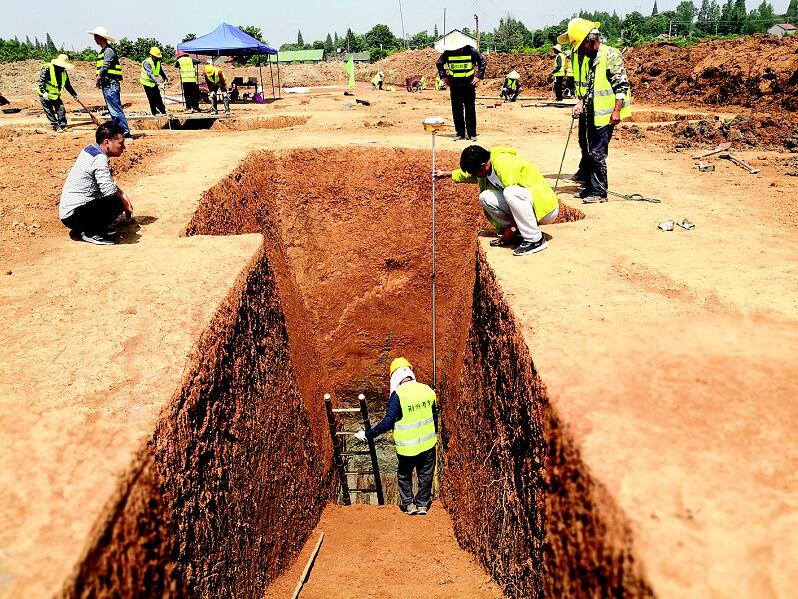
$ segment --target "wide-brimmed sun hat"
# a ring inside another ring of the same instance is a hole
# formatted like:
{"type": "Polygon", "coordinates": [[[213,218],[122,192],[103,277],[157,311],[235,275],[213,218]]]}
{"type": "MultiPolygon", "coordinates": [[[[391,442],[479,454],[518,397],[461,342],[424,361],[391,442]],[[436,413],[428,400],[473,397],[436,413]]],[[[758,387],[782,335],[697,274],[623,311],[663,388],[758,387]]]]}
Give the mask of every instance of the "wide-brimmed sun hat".
{"type": "Polygon", "coordinates": [[[87,32],[91,35],[95,35],[103,38],[112,43],[116,42],[115,38],[111,37],[106,27],[101,26],[97,26],[94,30],[87,32]]]}
{"type": "Polygon", "coordinates": [[[58,66],[65,69],[70,70],[74,68],[74,64],[70,63],[66,54],[59,54],[57,58],[53,59],[52,62],[55,66],[58,66]]]}

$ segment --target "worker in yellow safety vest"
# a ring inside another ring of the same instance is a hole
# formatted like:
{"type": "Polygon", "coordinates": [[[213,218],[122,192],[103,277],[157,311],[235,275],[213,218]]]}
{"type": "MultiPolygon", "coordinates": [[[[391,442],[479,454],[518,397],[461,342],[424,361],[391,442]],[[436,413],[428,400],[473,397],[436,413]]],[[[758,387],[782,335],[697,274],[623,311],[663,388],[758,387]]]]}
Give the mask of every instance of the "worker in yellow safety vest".
{"type": "Polygon", "coordinates": [[[452,113],[455,130],[455,141],[466,139],[477,140],[477,124],[475,102],[477,85],[484,77],[486,65],[485,59],[476,48],[476,41],[456,31],[446,36],[436,44],[436,49],[442,52],[436,63],[439,75],[446,83],[450,90],[452,113]]]}
{"type": "Polygon", "coordinates": [[[176,54],[176,59],[175,66],[179,71],[185,106],[187,112],[201,112],[199,105],[200,97],[196,67],[201,62],[191,58],[186,52],[179,50],[176,54]]]}
{"type": "Polygon", "coordinates": [[[374,427],[368,431],[359,430],[354,437],[361,441],[371,440],[393,428],[393,437],[398,460],[397,476],[402,510],[409,515],[426,515],[432,501],[432,489],[436,458],[437,430],[437,408],[435,391],[427,385],[417,382],[411,364],[404,357],[398,357],[390,363],[390,398],[385,417],[374,427]],[[413,493],[412,475],[415,469],[418,480],[417,493],[413,493]]]}
{"type": "Polygon", "coordinates": [[[226,116],[230,114],[229,96],[227,84],[223,71],[209,62],[204,69],[205,79],[209,92],[209,97],[211,104],[211,114],[214,115],[218,114],[218,97],[221,96],[224,106],[224,112],[226,116]]]}
{"type": "Polygon", "coordinates": [[[440,75],[436,75],[435,82],[435,89],[438,91],[442,91],[446,88],[445,84],[442,80],[440,75]]]}
{"type": "Polygon", "coordinates": [[[100,48],[96,62],[96,87],[101,90],[112,122],[122,127],[125,132],[125,139],[129,141],[133,139],[125,116],[121,99],[121,82],[123,78],[123,73],[116,50],[110,45],[116,42],[104,26],[99,26],[88,33],[94,37],[94,41],[100,48]]]}
{"type": "Polygon", "coordinates": [[[373,77],[371,81],[374,90],[382,90],[383,86],[384,76],[382,70],[378,70],[373,77]]]}
{"type": "Polygon", "coordinates": [[[67,71],[73,69],[74,65],[69,62],[66,54],[61,54],[56,58],[43,65],[40,71],[37,90],[43,110],[54,131],[61,132],[65,130],[67,123],[64,105],[61,99],[64,89],[77,100],[78,96],[71,84],[67,71]]]}
{"type": "Polygon", "coordinates": [[[159,47],[154,46],[150,48],[149,56],[142,63],[139,82],[143,85],[150,107],[152,115],[161,114],[166,114],[164,103],[161,94],[160,89],[168,84],[168,77],[166,73],[162,68],[162,53],[159,47]],[[157,80],[160,76],[162,81],[157,80]]]}
{"type": "Polygon", "coordinates": [[[579,118],[579,141],[582,154],[579,169],[573,178],[583,183],[584,187],[577,195],[586,203],[606,202],[608,190],[607,162],[608,148],[615,126],[631,115],[631,99],[629,82],[621,53],[616,49],[602,43],[599,38],[599,23],[580,18],[573,18],[569,23],[567,32],[557,38],[560,43],[570,42],[575,50],[572,55],[573,61],[575,91],[578,102],[573,109],[573,118],[579,118]]]}
{"type": "Polygon", "coordinates": [[[554,88],[555,96],[557,101],[562,101],[563,97],[563,82],[565,75],[565,62],[561,44],[557,44],[552,47],[552,51],[555,55],[554,67],[551,73],[554,79],[554,88]]]}
{"type": "Polygon", "coordinates": [[[574,82],[572,52],[570,51],[564,51],[565,63],[565,74],[563,94],[564,98],[573,98],[574,94],[574,82]]]}
{"type": "Polygon", "coordinates": [[[522,87],[520,84],[520,75],[514,69],[509,73],[507,74],[503,83],[500,93],[500,97],[505,100],[513,102],[516,100],[521,91],[522,87]]]}
{"type": "Polygon", "coordinates": [[[463,150],[460,159],[460,168],[452,171],[438,169],[433,174],[435,178],[451,177],[454,182],[479,184],[479,201],[489,222],[497,229],[498,237],[489,243],[494,247],[517,246],[512,255],[519,256],[540,252],[548,246],[539,225],[554,223],[559,213],[559,202],[557,196],[538,168],[531,162],[517,155],[515,147],[494,147],[489,150],[477,145],[471,145],[463,150]]]}

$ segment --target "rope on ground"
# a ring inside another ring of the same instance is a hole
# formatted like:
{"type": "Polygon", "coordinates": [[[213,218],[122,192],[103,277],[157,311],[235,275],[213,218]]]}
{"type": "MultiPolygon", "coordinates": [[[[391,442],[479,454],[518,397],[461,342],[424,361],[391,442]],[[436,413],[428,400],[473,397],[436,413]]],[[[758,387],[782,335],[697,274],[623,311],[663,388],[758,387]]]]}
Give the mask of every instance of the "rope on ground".
{"type": "Polygon", "coordinates": [[[600,189],[609,195],[612,195],[628,201],[640,201],[654,203],[661,203],[661,200],[657,198],[644,196],[638,193],[622,194],[606,189],[599,181],[598,185],[600,189]]]}

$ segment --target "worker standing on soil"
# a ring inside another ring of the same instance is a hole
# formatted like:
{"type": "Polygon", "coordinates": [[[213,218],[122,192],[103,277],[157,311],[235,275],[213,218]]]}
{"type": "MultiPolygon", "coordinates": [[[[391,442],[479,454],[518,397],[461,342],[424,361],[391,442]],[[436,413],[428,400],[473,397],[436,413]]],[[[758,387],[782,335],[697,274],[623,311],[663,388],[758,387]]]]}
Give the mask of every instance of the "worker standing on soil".
{"type": "Polygon", "coordinates": [[[574,98],[574,83],[573,60],[573,52],[569,51],[564,53],[565,58],[566,70],[564,82],[564,90],[563,95],[567,98],[574,98]]]}
{"type": "Polygon", "coordinates": [[[218,115],[218,96],[221,95],[224,106],[224,115],[230,115],[229,95],[226,82],[223,71],[219,68],[209,63],[204,68],[205,79],[209,92],[209,97],[211,104],[211,115],[218,115]]]}
{"type": "Polygon", "coordinates": [[[480,188],[479,200],[487,218],[496,228],[499,236],[489,244],[495,247],[517,246],[512,255],[519,256],[543,251],[548,245],[538,225],[554,223],[560,210],[558,198],[537,167],[530,162],[518,156],[515,149],[510,147],[496,147],[489,150],[473,144],[463,151],[460,160],[460,169],[453,171],[436,170],[435,178],[450,177],[457,183],[478,183],[480,188]]]}
{"type": "Polygon", "coordinates": [[[112,237],[115,233],[110,226],[124,213],[128,220],[132,218],[132,206],[127,195],[114,181],[109,168],[109,157],[120,157],[125,148],[124,129],[116,123],[106,122],[98,127],[95,134],[95,143],[82,150],[67,177],[60,197],[59,208],[59,216],[63,224],[84,241],[98,245],[111,245],[115,243],[112,237]]]}
{"type": "Polygon", "coordinates": [[[572,55],[573,60],[575,91],[579,101],[573,110],[573,117],[579,119],[579,142],[582,153],[579,169],[573,179],[585,185],[578,195],[586,203],[606,202],[608,189],[607,163],[608,148],[615,126],[631,115],[631,103],[630,86],[622,56],[618,50],[600,42],[598,30],[600,23],[574,17],[569,23],[567,33],[558,37],[559,43],[570,41],[575,49],[572,55]]]}
{"type": "Polygon", "coordinates": [[[168,77],[162,69],[162,53],[159,47],[153,46],[150,50],[148,58],[143,61],[140,74],[140,82],[143,86],[148,99],[152,115],[162,114],[166,114],[164,103],[160,91],[161,88],[168,84],[168,77]],[[158,80],[159,75],[163,82],[158,80]]]}
{"type": "Polygon", "coordinates": [[[436,63],[439,75],[446,83],[450,90],[451,105],[454,124],[456,132],[455,141],[466,139],[477,140],[477,124],[475,104],[477,85],[484,76],[486,65],[485,59],[479,52],[472,41],[465,41],[470,38],[449,41],[449,35],[445,40],[444,49],[436,63]],[[449,47],[451,43],[459,46],[449,47]]]}
{"type": "Polygon", "coordinates": [[[383,90],[383,84],[384,76],[382,70],[378,70],[378,71],[371,80],[374,90],[383,90]]]}
{"type": "Polygon", "coordinates": [[[195,66],[199,64],[199,61],[193,59],[181,50],[176,53],[176,61],[175,66],[179,71],[186,111],[189,112],[201,112],[199,105],[200,95],[196,71],[195,66]]]}
{"type": "Polygon", "coordinates": [[[73,69],[74,65],[68,62],[67,54],[60,54],[57,58],[44,65],[39,72],[38,89],[43,110],[54,131],[62,133],[67,125],[65,109],[61,97],[64,90],[71,94],[74,98],[78,98],[77,93],[72,86],[67,71],[73,69]]]}
{"type": "Polygon", "coordinates": [[[361,429],[354,436],[361,441],[372,439],[392,429],[398,460],[397,476],[402,510],[409,515],[426,515],[432,501],[432,487],[435,468],[438,423],[435,391],[427,385],[417,382],[410,363],[404,357],[398,357],[390,363],[390,393],[389,404],[384,419],[367,432],[361,429]],[[414,469],[418,479],[418,489],[414,497],[412,481],[414,469]]]}
{"type": "Polygon", "coordinates": [[[96,63],[96,87],[101,90],[112,121],[123,128],[125,137],[128,141],[133,139],[125,116],[121,100],[121,83],[123,75],[117,52],[109,45],[116,40],[111,37],[105,27],[99,26],[89,33],[101,48],[96,63]]]}
{"type": "Polygon", "coordinates": [[[502,89],[500,93],[500,97],[505,100],[512,102],[515,102],[522,89],[519,81],[520,77],[517,71],[513,70],[507,74],[503,83],[502,89]]]}
{"type": "Polygon", "coordinates": [[[555,55],[555,61],[552,73],[554,80],[554,90],[556,101],[562,101],[563,97],[563,82],[566,74],[565,63],[562,49],[560,44],[556,44],[551,48],[555,55]]]}

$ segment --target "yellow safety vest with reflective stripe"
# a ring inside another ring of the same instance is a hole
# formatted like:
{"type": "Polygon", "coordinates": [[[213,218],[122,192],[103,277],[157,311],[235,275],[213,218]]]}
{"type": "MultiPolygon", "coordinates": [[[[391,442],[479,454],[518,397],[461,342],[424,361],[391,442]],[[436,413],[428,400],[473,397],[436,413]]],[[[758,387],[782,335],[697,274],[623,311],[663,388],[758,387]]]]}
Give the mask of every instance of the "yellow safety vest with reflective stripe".
{"type": "Polygon", "coordinates": [[[564,62],[565,58],[560,52],[555,58],[555,71],[553,74],[554,77],[563,77],[565,73],[564,62]],[[558,69],[557,65],[557,59],[560,58],[560,64],[558,69]]]}
{"type": "MultiPolygon", "coordinates": [[[[593,103],[594,124],[598,127],[608,125],[615,106],[615,94],[606,74],[608,52],[610,47],[602,44],[595,59],[595,70],[592,95],[593,103]]],[[[584,56],[581,63],[577,60],[575,64],[574,79],[576,94],[579,99],[583,99],[587,93],[588,79],[588,74],[590,70],[590,57],[584,56]]],[[[631,96],[627,90],[620,112],[620,116],[622,120],[631,116],[631,96]]]]}
{"type": "Polygon", "coordinates": [[[509,78],[505,78],[505,87],[510,90],[514,90],[518,84],[517,80],[509,78]]]}
{"type": "Polygon", "coordinates": [[[475,72],[475,66],[470,55],[461,55],[459,56],[449,56],[447,64],[447,72],[450,77],[459,78],[464,78],[473,76],[475,72]]]}
{"type": "Polygon", "coordinates": [[[48,80],[45,81],[45,90],[48,94],[49,99],[54,101],[60,98],[67,81],[67,74],[65,70],[61,73],[60,83],[58,80],[55,67],[52,62],[43,66],[49,67],[50,76],[48,80]]]}
{"type": "Polygon", "coordinates": [[[220,80],[220,76],[221,70],[213,66],[213,72],[209,75],[206,71],[205,75],[208,81],[215,86],[218,86],[220,80]]]}
{"type": "Polygon", "coordinates": [[[156,62],[150,57],[149,57],[143,61],[140,73],[140,83],[147,87],[155,87],[156,83],[151,79],[145,68],[145,64],[149,63],[154,77],[158,77],[160,75],[161,67],[161,61],[156,62]]]}
{"type": "Polygon", "coordinates": [[[412,381],[399,386],[395,391],[399,398],[403,417],[394,424],[393,436],[397,454],[405,456],[414,456],[430,449],[436,445],[437,437],[435,430],[432,407],[436,400],[436,394],[429,386],[412,381]]]}
{"type": "Polygon", "coordinates": [[[566,71],[566,77],[571,77],[572,79],[574,74],[573,67],[573,63],[572,56],[574,55],[569,56],[565,57],[566,71]]]}
{"type": "Polygon", "coordinates": [[[180,75],[182,83],[197,83],[197,78],[192,58],[186,56],[182,56],[176,60],[178,62],[180,75]]]}
{"type": "MultiPolygon", "coordinates": [[[[117,76],[120,81],[123,77],[123,74],[121,68],[117,55],[114,60],[111,64],[107,72],[108,75],[117,76]]],[[[98,58],[96,62],[96,74],[99,76],[102,67],[104,63],[104,51],[98,52],[98,58]]]]}

